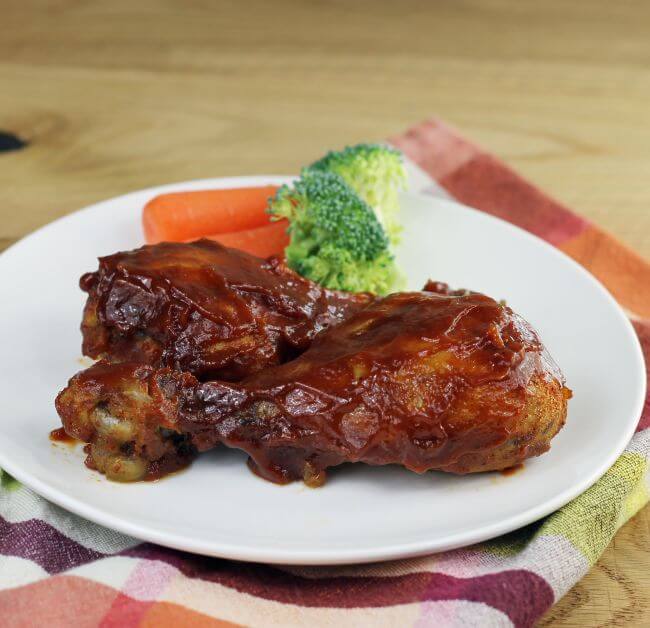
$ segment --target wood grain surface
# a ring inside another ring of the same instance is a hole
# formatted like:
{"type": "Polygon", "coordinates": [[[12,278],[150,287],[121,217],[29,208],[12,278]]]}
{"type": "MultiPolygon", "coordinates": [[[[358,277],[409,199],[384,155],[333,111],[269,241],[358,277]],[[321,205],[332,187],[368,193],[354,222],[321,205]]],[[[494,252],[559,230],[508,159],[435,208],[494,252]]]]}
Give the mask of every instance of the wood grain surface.
{"type": "MultiPolygon", "coordinates": [[[[613,233],[646,256],[650,256],[650,2],[404,1],[356,1],[148,1],[0,0],[0,130],[15,133],[29,144],[24,149],[0,153],[0,249],[48,221],[95,201],[146,186],[200,177],[262,173],[290,173],[328,148],[364,140],[381,139],[435,113],[453,123],[552,194],[613,233]]],[[[650,625],[650,516],[648,507],[622,529],[597,565],[543,620],[542,626],[650,625]]]]}

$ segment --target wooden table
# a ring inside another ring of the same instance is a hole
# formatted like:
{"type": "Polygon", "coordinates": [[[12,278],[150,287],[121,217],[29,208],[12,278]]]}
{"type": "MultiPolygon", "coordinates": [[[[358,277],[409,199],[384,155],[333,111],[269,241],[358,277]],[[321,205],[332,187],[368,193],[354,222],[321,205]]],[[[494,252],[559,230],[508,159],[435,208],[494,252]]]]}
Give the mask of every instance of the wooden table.
{"type": "MultiPolygon", "coordinates": [[[[650,255],[650,39],[650,5],[646,2],[437,2],[418,1],[301,2],[297,0],[238,2],[29,1],[5,0],[1,9],[0,64],[0,129],[16,133],[30,143],[24,150],[0,154],[0,249],[51,219],[96,201],[149,185],[208,176],[260,173],[291,173],[330,146],[384,138],[435,112],[452,122],[551,193],[618,236],[646,256],[650,255]]],[[[650,516],[648,507],[622,529],[597,565],[544,619],[543,626],[650,625],[650,516]]]]}

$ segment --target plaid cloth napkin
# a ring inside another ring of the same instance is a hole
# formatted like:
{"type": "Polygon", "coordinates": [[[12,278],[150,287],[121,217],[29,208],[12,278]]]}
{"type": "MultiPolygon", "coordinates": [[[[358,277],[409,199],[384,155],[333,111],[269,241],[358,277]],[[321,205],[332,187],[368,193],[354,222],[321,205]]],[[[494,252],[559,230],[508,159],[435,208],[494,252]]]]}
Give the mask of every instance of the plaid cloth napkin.
{"type": "MultiPolygon", "coordinates": [[[[648,502],[648,459],[650,455],[650,403],[647,399],[638,431],[624,453],[602,479],[574,501],[547,518],[504,537],[471,547],[421,558],[372,565],[329,568],[285,568],[205,558],[144,543],[85,521],[46,501],[4,474],[0,491],[0,625],[5,626],[103,626],[264,626],[456,626],[530,626],[583,576],[600,555],[619,527],[648,502]]],[[[434,119],[389,140],[415,163],[413,187],[428,193],[449,196],[525,228],[565,251],[597,276],[629,312],[650,364],[650,265],[604,233],[540,192],[497,160],[434,119]]]]}

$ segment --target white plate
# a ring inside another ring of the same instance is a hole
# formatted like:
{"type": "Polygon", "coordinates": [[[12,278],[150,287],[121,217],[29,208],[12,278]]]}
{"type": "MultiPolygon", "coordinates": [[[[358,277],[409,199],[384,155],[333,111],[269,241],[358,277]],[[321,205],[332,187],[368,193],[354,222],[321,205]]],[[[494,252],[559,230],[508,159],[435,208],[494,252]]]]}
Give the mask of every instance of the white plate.
{"type": "Polygon", "coordinates": [[[48,432],[59,425],[52,401],[71,375],[81,369],[79,323],[84,299],[77,282],[82,273],[96,268],[96,256],[141,245],[140,214],[144,202],[162,191],[262,184],[284,180],[268,176],[197,181],[141,191],[100,203],[54,222],[21,241],[0,256],[0,400],[0,466],[50,500],[93,521],[149,541],[202,554],[246,560],[300,564],[326,564],[371,561],[435,552],[487,539],[529,523],[557,509],[591,485],[613,463],[631,437],[639,417],[645,392],[644,362],[636,337],[623,312],[601,285],[573,261],[540,240],[504,222],[457,204],[420,195],[403,195],[404,245],[399,258],[413,288],[420,288],[429,277],[503,298],[534,325],[565,373],[574,396],[569,405],[568,421],[548,454],[526,463],[523,470],[509,477],[495,473],[464,477],[432,473],[420,476],[400,469],[348,465],[331,472],[327,485],[314,491],[298,483],[279,487],[259,479],[247,470],[241,452],[223,450],[206,454],[187,470],[158,482],[120,485],[84,468],[81,447],[54,446],[48,439],[48,432]]]}

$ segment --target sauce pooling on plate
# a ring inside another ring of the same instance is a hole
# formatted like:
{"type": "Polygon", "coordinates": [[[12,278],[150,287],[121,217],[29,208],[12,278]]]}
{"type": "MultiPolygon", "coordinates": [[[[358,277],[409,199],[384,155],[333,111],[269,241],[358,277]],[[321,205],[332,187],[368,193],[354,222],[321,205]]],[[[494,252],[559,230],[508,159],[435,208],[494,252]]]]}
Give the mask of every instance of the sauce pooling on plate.
{"type": "Polygon", "coordinates": [[[65,429],[63,427],[52,430],[49,434],[49,439],[54,442],[57,442],[69,445],[73,445],[79,442],[78,440],[71,436],[66,433],[65,429]]]}

